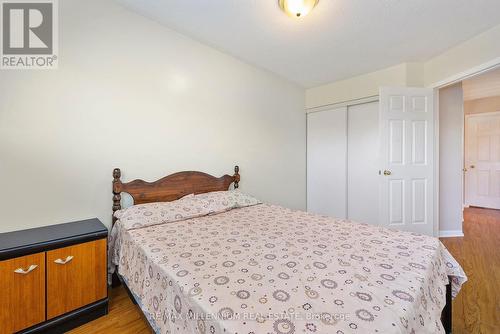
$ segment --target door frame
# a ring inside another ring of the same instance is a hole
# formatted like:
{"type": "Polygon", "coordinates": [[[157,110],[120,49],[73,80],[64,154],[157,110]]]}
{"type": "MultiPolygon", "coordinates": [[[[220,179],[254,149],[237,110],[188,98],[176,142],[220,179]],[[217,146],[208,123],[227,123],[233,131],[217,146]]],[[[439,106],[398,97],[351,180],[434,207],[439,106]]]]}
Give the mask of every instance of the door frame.
{"type": "MultiPolygon", "coordinates": [[[[455,74],[438,82],[433,83],[426,86],[434,89],[435,117],[435,148],[434,152],[435,156],[434,163],[434,177],[435,181],[434,188],[434,237],[463,237],[463,230],[457,231],[440,231],[439,211],[439,198],[440,194],[439,183],[440,183],[439,172],[440,161],[439,160],[439,146],[440,142],[439,123],[440,112],[439,107],[439,90],[465,80],[500,68],[500,56],[490,61],[468,69],[464,71],[455,74]]],[[[463,134],[462,139],[464,142],[464,137],[465,117],[464,119],[462,129],[463,134]]],[[[462,151],[462,160],[464,160],[465,154],[464,148],[462,151]]],[[[462,178],[462,189],[464,189],[464,178],[462,178]]]]}
{"type": "MultiPolygon", "coordinates": [[[[465,166],[466,159],[465,132],[465,127],[469,124],[467,123],[470,118],[478,117],[490,115],[495,116],[500,116],[500,111],[495,111],[493,112],[485,112],[472,114],[464,115],[464,140],[463,151],[464,169],[468,167],[465,166]]],[[[468,200],[468,195],[466,189],[466,182],[465,175],[464,173],[463,184],[463,201],[464,207],[469,207],[470,205],[469,201],[468,200]]]]}

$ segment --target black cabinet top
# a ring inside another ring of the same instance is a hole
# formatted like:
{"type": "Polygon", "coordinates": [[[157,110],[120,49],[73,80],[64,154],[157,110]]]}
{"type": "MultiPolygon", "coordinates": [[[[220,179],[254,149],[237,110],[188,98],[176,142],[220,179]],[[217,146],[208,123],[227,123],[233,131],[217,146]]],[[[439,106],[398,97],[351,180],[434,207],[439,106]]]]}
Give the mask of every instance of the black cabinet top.
{"type": "Polygon", "coordinates": [[[0,233],[0,260],[22,256],[28,254],[50,250],[75,244],[100,239],[108,236],[108,230],[98,218],[85,220],[30,229],[4,233],[0,233]]]}

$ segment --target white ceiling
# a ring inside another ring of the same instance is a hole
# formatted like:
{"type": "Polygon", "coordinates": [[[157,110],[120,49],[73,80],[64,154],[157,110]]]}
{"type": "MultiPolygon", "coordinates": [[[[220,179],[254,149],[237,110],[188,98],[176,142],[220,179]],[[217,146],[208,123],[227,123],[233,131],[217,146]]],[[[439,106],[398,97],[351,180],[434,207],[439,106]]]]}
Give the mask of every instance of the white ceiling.
{"type": "Polygon", "coordinates": [[[290,18],[280,11],[277,0],[115,0],[127,7],[166,26],[256,66],[266,69],[305,87],[311,87],[372,71],[405,62],[424,61],[500,23],[500,0],[320,0],[318,6],[307,16],[301,19],[290,18]]]}
{"type": "Polygon", "coordinates": [[[477,76],[475,76],[462,82],[464,100],[472,100],[489,97],[496,96],[500,96],[500,69],[496,69],[477,76]]]}

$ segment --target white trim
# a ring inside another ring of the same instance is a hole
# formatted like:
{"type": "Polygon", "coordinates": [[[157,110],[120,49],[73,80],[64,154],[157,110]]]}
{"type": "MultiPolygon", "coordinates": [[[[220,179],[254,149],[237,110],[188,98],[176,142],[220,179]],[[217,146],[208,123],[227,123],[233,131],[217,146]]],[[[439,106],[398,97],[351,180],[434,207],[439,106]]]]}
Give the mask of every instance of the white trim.
{"type": "Polygon", "coordinates": [[[374,95],[372,96],[371,96],[355,99],[343,101],[335,103],[318,106],[313,107],[305,109],[306,113],[307,114],[315,112],[318,112],[327,110],[334,109],[356,105],[368,103],[375,102],[379,101],[379,95],[374,95]]]}
{"type": "Polygon", "coordinates": [[[439,132],[440,128],[439,115],[439,105],[440,97],[438,89],[434,89],[434,132],[435,136],[434,159],[434,215],[434,222],[433,220],[434,228],[434,236],[439,236],[440,206],[440,202],[439,198],[440,194],[440,170],[439,166],[440,162],[439,160],[440,154],[440,136],[439,132]]]}
{"type": "Polygon", "coordinates": [[[463,231],[461,230],[440,230],[439,232],[439,236],[440,238],[453,237],[464,237],[463,231]]]}
{"type": "MultiPolygon", "coordinates": [[[[470,115],[466,114],[465,113],[465,100],[463,103],[463,110],[464,114],[463,121],[463,145],[462,154],[463,168],[462,189],[462,193],[463,205],[464,209],[469,207],[469,203],[468,199],[469,197],[466,190],[466,186],[468,183],[467,176],[468,178],[467,171],[466,161],[467,157],[467,150],[468,150],[466,146],[468,143],[468,141],[466,137],[466,132],[469,125],[468,124],[469,119],[470,115]]],[[[463,214],[462,212],[462,216],[463,218],[463,214]]]]}
{"type": "Polygon", "coordinates": [[[500,57],[497,58],[477,66],[471,68],[465,71],[458,73],[440,81],[428,85],[428,87],[433,88],[440,88],[457,83],[471,77],[487,72],[496,68],[500,66],[500,57]]]}
{"type": "MultiPolygon", "coordinates": [[[[462,148],[461,152],[462,170],[461,186],[462,194],[462,206],[466,204],[465,181],[466,183],[466,174],[464,170],[465,168],[465,154],[466,146],[465,148],[466,143],[465,139],[466,131],[466,126],[467,126],[466,122],[465,105],[465,101],[462,101],[461,108],[462,106],[462,115],[463,115],[461,123],[462,129],[461,140],[462,148]]],[[[461,85],[462,95],[462,100],[463,98],[463,82],[459,85],[461,85]]],[[[462,219],[464,219],[463,213],[463,209],[462,212],[462,219]]]]}

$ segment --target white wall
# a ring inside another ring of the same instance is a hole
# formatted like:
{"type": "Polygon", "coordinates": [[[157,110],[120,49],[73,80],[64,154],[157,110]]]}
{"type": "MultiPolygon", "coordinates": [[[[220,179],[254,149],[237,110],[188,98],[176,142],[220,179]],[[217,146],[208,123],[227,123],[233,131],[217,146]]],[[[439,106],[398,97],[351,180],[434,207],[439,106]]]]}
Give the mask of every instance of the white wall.
{"type": "Polygon", "coordinates": [[[379,86],[410,86],[417,87],[432,86],[463,72],[488,64],[498,64],[500,60],[500,25],[484,32],[469,40],[464,42],[437,56],[424,62],[416,62],[404,63],[369,73],[311,88],[306,90],[306,109],[353,100],[364,98],[378,94],[379,86]]]}
{"type": "Polygon", "coordinates": [[[419,63],[404,63],[395,66],[343,80],[312,88],[306,90],[306,108],[309,109],[322,106],[350,101],[378,95],[380,86],[414,86],[419,87],[423,86],[423,64],[419,63]]]}
{"type": "Polygon", "coordinates": [[[462,43],[438,56],[437,56],[424,63],[425,79],[425,85],[429,86],[440,82],[463,72],[488,63],[496,63],[500,62],[500,25],[484,32],[469,40],[462,43]]]}
{"type": "Polygon", "coordinates": [[[306,90],[306,108],[308,109],[367,97],[371,96],[378,95],[380,86],[402,86],[406,85],[407,72],[406,63],[395,66],[378,71],[366,74],[320,86],[312,88],[306,90]]]}
{"type": "Polygon", "coordinates": [[[464,97],[464,101],[483,99],[491,97],[500,97],[500,66],[499,68],[485,72],[462,81],[462,84],[464,97]]]}
{"type": "Polygon", "coordinates": [[[442,236],[456,236],[462,234],[463,212],[463,129],[464,120],[463,99],[462,87],[460,83],[439,90],[439,131],[440,135],[439,142],[439,188],[440,192],[439,199],[439,234],[442,236]]]}
{"type": "Polygon", "coordinates": [[[0,71],[0,208],[2,212],[0,232],[95,217],[109,225],[111,213],[111,177],[113,167],[121,167],[124,180],[138,177],[153,180],[179,170],[201,170],[217,175],[232,173],[235,163],[241,166],[241,189],[266,201],[300,209],[305,209],[305,135],[304,90],[264,71],[255,68],[171,31],[156,23],[133,13],[109,1],[92,1],[60,0],[60,58],[58,70],[36,71],[0,71]]]}
{"type": "Polygon", "coordinates": [[[500,96],[493,96],[491,97],[464,101],[464,111],[466,115],[471,114],[483,113],[496,112],[500,111],[500,96]]]}

